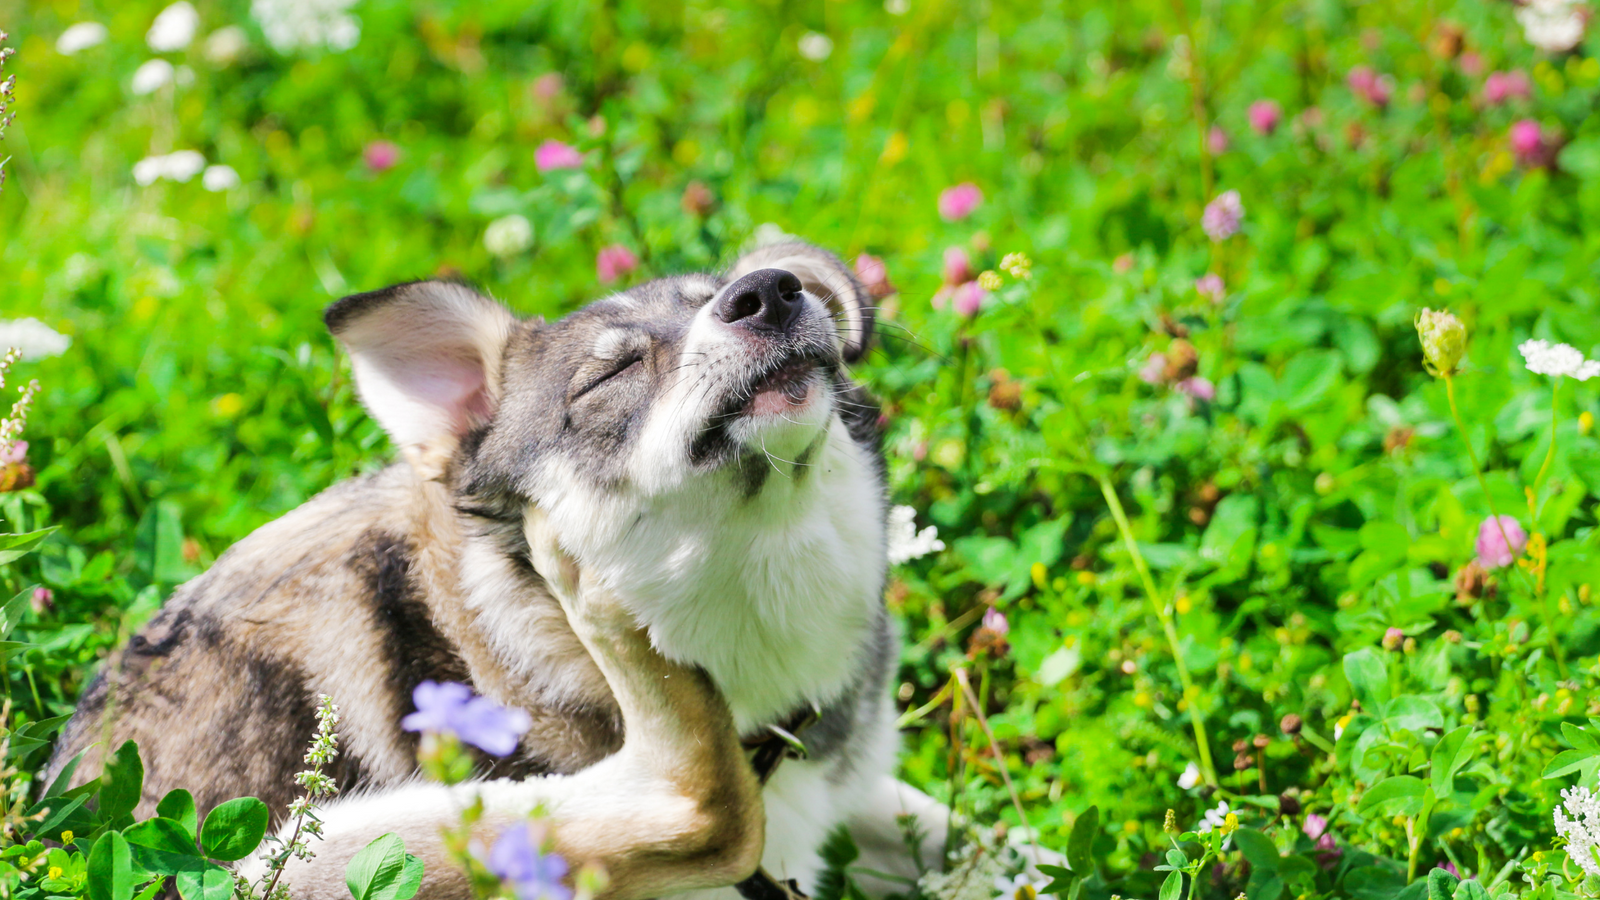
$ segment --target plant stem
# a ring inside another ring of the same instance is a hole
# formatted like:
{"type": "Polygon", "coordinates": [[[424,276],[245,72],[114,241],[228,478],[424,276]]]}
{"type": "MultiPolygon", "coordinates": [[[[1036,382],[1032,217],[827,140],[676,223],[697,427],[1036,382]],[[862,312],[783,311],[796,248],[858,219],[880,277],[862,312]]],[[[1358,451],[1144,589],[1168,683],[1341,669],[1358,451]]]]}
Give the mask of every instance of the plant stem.
{"type": "Polygon", "coordinates": [[[1160,596],[1146,563],[1136,544],[1125,512],[1108,477],[1097,473],[1096,478],[1127,550],[1140,577],[1149,602],[1161,624],[1172,654],[1195,736],[1202,774],[1207,784],[1218,787],[1217,775],[1211,755],[1203,721],[1198,708],[1198,692],[1194,687],[1180,651],[1178,634],[1171,616],[1160,596]]]}

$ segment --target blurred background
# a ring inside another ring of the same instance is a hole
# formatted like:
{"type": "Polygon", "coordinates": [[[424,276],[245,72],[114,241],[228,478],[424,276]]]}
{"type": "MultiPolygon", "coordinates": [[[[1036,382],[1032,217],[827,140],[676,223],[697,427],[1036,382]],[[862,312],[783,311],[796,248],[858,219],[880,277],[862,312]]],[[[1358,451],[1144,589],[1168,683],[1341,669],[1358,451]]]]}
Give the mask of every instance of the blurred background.
{"type": "Polygon", "coordinates": [[[1436,865],[1523,889],[1566,857],[1548,848],[1560,781],[1541,778],[1568,725],[1596,712],[1595,499],[1600,479],[1593,386],[1529,373],[1514,348],[1530,337],[1600,347],[1600,130],[1590,8],[1579,0],[978,2],[911,0],[583,3],[356,0],[0,0],[17,116],[0,143],[0,338],[27,351],[12,376],[41,383],[25,436],[29,486],[0,494],[10,530],[62,526],[6,580],[41,584],[5,682],[23,722],[67,713],[96,661],[231,543],[337,480],[383,465],[391,450],[360,407],[318,313],[336,297],[424,276],[463,275],[525,314],[557,316],[614,289],[670,272],[717,267],[749,243],[795,234],[849,259],[883,303],[880,347],[856,374],[883,399],[894,501],[911,509],[887,597],[907,636],[897,698],[907,713],[906,778],[955,803],[990,840],[1028,819],[1055,846],[1089,805],[1101,807],[1094,896],[1156,894],[1166,810],[1186,829],[1233,811],[1251,834],[1207,872],[1200,895],[1393,897],[1436,865]],[[1428,807],[1360,802],[1372,784],[1426,767],[1440,734],[1466,724],[1487,733],[1428,807]],[[1421,307],[1450,307],[1472,333],[1453,416],[1444,383],[1423,370],[1413,319],[1421,307]],[[1538,583],[1482,554],[1479,523],[1493,506],[1538,539],[1538,583]],[[1363,695],[1350,655],[1381,661],[1382,694],[1363,695]],[[952,701],[954,670],[968,673],[982,706],[952,701]]]}

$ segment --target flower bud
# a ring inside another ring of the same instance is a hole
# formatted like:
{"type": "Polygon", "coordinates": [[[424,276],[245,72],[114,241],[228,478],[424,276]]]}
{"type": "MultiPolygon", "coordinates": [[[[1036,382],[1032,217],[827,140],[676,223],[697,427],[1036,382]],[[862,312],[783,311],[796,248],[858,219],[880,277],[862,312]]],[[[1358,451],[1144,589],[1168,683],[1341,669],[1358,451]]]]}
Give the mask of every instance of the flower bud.
{"type": "Polygon", "coordinates": [[[1459,372],[1459,364],[1466,351],[1466,330],[1463,324],[1452,314],[1445,310],[1436,311],[1424,308],[1416,317],[1415,323],[1423,349],[1425,369],[1437,377],[1451,377],[1459,372]]]}

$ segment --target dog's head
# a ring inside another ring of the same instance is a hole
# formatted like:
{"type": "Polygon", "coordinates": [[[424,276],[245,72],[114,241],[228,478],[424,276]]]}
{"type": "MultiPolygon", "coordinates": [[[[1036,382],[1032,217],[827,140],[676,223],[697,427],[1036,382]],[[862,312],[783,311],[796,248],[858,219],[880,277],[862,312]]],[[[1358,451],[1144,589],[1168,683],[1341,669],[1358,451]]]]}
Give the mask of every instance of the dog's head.
{"type": "Polygon", "coordinates": [[[531,502],[554,506],[576,485],[587,491],[650,496],[709,479],[742,484],[747,492],[759,490],[769,472],[807,464],[835,423],[847,422],[857,440],[865,438],[868,414],[842,367],[863,355],[872,337],[871,299],[841,260],[819,248],[795,243],[763,247],[742,257],[725,274],[666,277],[605,297],[554,322],[518,319],[500,304],[460,284],[427,280],[344,298],[326,310],[327,325],[350,352],[360,393],[369,410],[425,478],[446,476],[466,490],[507,489],[531,502]]]}

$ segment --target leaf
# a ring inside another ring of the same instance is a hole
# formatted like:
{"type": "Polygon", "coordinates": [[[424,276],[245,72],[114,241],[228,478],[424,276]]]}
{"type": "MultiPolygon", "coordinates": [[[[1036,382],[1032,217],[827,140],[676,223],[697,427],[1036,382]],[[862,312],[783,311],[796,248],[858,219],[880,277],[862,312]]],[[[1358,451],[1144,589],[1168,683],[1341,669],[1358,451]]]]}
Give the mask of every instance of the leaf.
{"type": "Polygon", "coordinates": [[[89,900],[131,900],[134,889],[131,854],[128,843],[119,832],[106,832],[93,844],[87,862],[89,900]]]}
{"type": "Polygon", "coordinates": [[[126,828],[123,833],[131,848],[134,864],[154,874],[175,875],[181,872],[197,871],[209,864],[200,854],[193,841],[181,824],[173,820],[157,817],[126,828]]]}
{"type": "Polygon", "coordinates": [[[1280,856],[1270,839],[1258,830],[1247,828],[1240,828],[1233,835],[1235,844],[1253,868],[1271,871],[1277,868],[1280,856]]]}
{"type": "Polygon", "coordinates": [[[232,900],[235,886],[233,875],[228,869],[215,863],[203,861],[198,867],[179,871],[176,878],[176,883],[179,893],[184,900],[232,900]]]}
{"type": "Polygon", "coordinates": [[[421,860],[405,852],[403,840],[396,834],[388,833],[376,838],[352,858],[346,870],[346,884],[355,900],[411,900],[419,889],[423,873],[423,864],[421,860]]]}
{"type": "Polygon", "coordinates": [[[1384,660],[1371,648],[1364,648],[1344,656],[1344,670],[1353,692],[1364,708],[1376,712],[1389,697],[1387,669],[1384,660]]]}
{"type": "Polygon", "coordinates": [[[133,812],[141,797],[144,773],[136,742],[129,740],[124,743],[105,764],[99,796],[99,807],[101,815],[108,821],[113,821],[133,812]]]}
{"type": "Polygon", "coordinates": [[[1401,775],[1387,778],[1377,783],[1364,794],[1357,808],[1359,813],[1375,809],[1384,808],[1389,811],[1384,814],[1414,814],[1421,806],[1423,796],[1427,790],[1427,784],[1417,777],[1408,775],[1401,775]]]}
{"type": "Polygon", "coordinates": [[[1081,876],[1086,876],[1093,872],[1093,862],[1092,847],[1098,831],[1099,810],[1097,806],[1090,806],[1075,821],[1069,836],[1066,854],[1069,867],[1081,876]]]}
{"type": "Polygon", "coordinates": [[[1183,881],[1183,876],[1181,872],[1173,871],[1168,876],[1160,888],[1158,900],[1181,900],[1183,881]]]}
{"type": "Polygon", "coordinates": [[[195,803],[189,791],[181,789],[175,789],[167,794],[159,803],[156,811],[158,816],[176,821],[189,833],[192,839],[197,836],[197,815],[195,803]]]}
{"type": "Polygon", "coordinates": [[[209,811],[200,833],[200,844],[209,858],[225,861],[232,861],[244,858],[259,846],[268,826],[270,811],[264,802],[252,796],[230,800],[209,811]]]}

